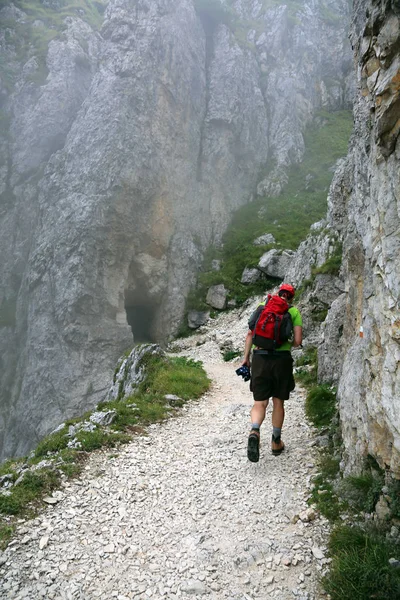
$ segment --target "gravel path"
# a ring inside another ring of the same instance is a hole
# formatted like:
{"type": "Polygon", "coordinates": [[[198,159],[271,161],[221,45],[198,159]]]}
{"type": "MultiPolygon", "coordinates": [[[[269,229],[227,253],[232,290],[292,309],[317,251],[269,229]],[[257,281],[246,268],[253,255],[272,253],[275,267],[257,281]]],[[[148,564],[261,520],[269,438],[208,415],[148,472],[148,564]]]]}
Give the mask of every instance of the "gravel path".
{"type": "Polygon", "coordinates": [[[286,451],[277,458],[270,453],[270,411],[262,428],[261,458],[258,464],[248,463],[246,449],[251,399],[248,384],[234,374],[235,365],[223,362],[214,342],[210,340],[198,349],[193,341],[188,343],[184,354],[202,358],[213,384],[208,394],[199,401],[186,406],[176,418],[150,427],[146,436],[137,437],[115,455],[109,451],[95,453],[88,462],[84,476],[67,484],[53,495],[59,500],[33,521],[22,523],[15,539],[0,557],[1,598],[35,599],[176,599],[211,598],[216,600],[319,599],[324,596],[318,586],[318,580],[328,561],[323,557],[329,524],[307,507],[310,478],[315,472],[314,434],[303,418],[303,391],[295,392],[288,403],[284,434],[286,451]]]}

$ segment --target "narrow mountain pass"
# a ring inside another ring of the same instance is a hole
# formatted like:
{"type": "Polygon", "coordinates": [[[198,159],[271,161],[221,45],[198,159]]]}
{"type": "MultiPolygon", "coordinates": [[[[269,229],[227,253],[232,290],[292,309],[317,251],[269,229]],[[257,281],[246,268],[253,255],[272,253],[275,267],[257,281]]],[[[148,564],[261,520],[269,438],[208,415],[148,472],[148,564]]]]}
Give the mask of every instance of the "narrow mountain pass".
{"type": "MultiPolygon", "coordinates": [[[[54,497],[58,500],[33,521],[22,523],[16,537],[0,558],[1,599],[111,599],[212,598],[216,600],[318,599],[323,596],[317,581],[327,561],[323,556],[328,529],[328,523],[307,507],[310,480],[315,471],[316,450],[313,445],[313,434],[303,414],[304,392],[296,390],[288,402],[284,429],[285,453],[275,458],[270,451],[270,411],[261,429],[262,439],[260,462],[256,464],[248,462],[246,452],[251,396],[248,383],[236,376],[234,363],[224,363],[217,353],[208,352],[204,365],[213,383],[208,393],[199,401],[186,405],[174,419],[150,427],[148,431],[114,453],[107,451],[95,453],[89,461],[83,476],[66,484],[54,497]]],[[[200,358],[202,349],[194,346],[184,354],[200,358]]]]}

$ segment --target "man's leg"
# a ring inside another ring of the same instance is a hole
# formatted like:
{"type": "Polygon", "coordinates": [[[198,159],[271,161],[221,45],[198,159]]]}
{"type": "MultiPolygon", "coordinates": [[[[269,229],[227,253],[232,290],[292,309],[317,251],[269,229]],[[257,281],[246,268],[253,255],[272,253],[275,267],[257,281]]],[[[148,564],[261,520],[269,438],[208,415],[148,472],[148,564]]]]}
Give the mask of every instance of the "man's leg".
{"type": "Polygon", "coordinates": [[[250,412],[252,426],[257,424],[259,429],[261,425],[264,420],[267,406],[268,406],[269,399],[261,401],[254,401],[254,404],[250,412]]]}
{"type": "Polygon", "coordinates": [[[266,409],[268,405],[269,399],[261,401],[255,401],[253,406],[250,412],[251,422],[251,431],[249,435],[248,442],[248,450],[247,448],[248,459],[252,462],[258,462],[259,458],[260,429],[261,424],[264,421],[266,409]]]}
{"type": "Polygon", "coordinates": [[[284,401],[276,397],[273,397],[273,401],[272,424],[273,428],[272,441],[272,452],[274,455],[278,455],[282,452],[284,448],[284,444],[281,439],[281,430],[283,425],[285,414],[284,405],[284,401]]]}

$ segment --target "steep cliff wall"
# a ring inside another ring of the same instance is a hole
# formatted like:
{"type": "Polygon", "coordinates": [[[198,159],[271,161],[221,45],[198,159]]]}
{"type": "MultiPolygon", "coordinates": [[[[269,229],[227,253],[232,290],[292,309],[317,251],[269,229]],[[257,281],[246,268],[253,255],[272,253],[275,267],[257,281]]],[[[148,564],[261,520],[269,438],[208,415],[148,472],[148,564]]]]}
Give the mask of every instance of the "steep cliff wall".
{"type": "Polygon", "coordinates": [[[374,456],[380,464],[400,477],[400,224],[400,7],[395,0],[356,2],[351,39],[357,60],[359,93],[355,109],[355,130],[347,166],[343,170],[343,176],[338,182],[345,194],[336,194],[337,202],[331,214],[332,224],[343,230],[343,270],[346,288],[346,296],[342,346],[343,368],[339,383],[339,399],[344,440],[349,468],[357,467],[368,453],[374,456]],[[362,326],[363,338],[359,333],[362,326]]]}
{"type": "MultiPolygon", "coordinates": [[[[347,471],[359,470],[368,454],[372,455],[381,466],[400,479],[400,164],[400,5],[395,0],[355,2],[351,38],[356,60],[358,88],[354,111],[355,126],[347,158],[340,162],[332,183],[328,199],[328,220],[320,226],[319,238],[314,234],[300,247],[290,275],[299,282],[311,275],[310,265],[320,266],[332,252],[328,242],[334,236],[342,242],[343,255],[339,278],[328,278],[332,295],[326,303],[330,308],[322,329],[316,328],[312,341],[318,344],[319,380],[333,382],[338,385],[339,406],[344,445],[344,464],[347,471]],[[337,281],[337,290],[332,290],[332,284],[337,281]]],[[[313,298],[319,302],[327,292],[326,282],[321,288],[317,275],[316,284],[305,298],[305,309],[313,298]]]]}
{"type": "MultiPolygon", "coordinates": [[[[24,453],[42,436],[65,418],[82,412],[104,398],[117,357],[137,339],[163,340],[176,331],[184,310],[184,303],[207,244],[220,239],[234,209],[249,201],[267,165],[261,191],[278,192],[285,180],[285,167],[301,159],[303,148],[302,131],[317,107],[341,107],[350,101],[350,62],[346,39],[348,4],[343,0],[305,2],[303,10],[252,0],[229,3],[234,19],[200,18],[191,0],[112,0],[108,5],[100,33],[81,17],[67,16],[63,33],[50,42],[46,56],[47,77],[33,44],[29,44],[23,61],[17,49],[18,27],[27,25],[28,15],[11,3],[0,11],[0,49],[14,75],[11,86],[6,79],[7,69],[1,69],[0,95],[3,127],[0,143],[1,251],[0,346],[0,438],[1,456],[24,453]]],[[[30,31],[44,26],[36,19],[30,31]]]]}

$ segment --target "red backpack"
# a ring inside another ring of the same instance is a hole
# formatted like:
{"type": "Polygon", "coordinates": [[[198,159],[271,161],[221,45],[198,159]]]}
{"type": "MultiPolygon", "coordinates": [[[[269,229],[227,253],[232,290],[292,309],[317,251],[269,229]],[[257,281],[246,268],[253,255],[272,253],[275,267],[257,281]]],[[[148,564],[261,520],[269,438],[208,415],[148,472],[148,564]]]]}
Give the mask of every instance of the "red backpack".
{"type": "Polygon", "coordinates": [[[293,333],[293,324],[291,316],[289,312],[289,305],[284,299],[277,295],[273,296],[269,294],[266,302],[255,325],[253,332],[253,344],[261,348],[268,350],[274,350],[278,348],[292,337],[293,333]]]}

